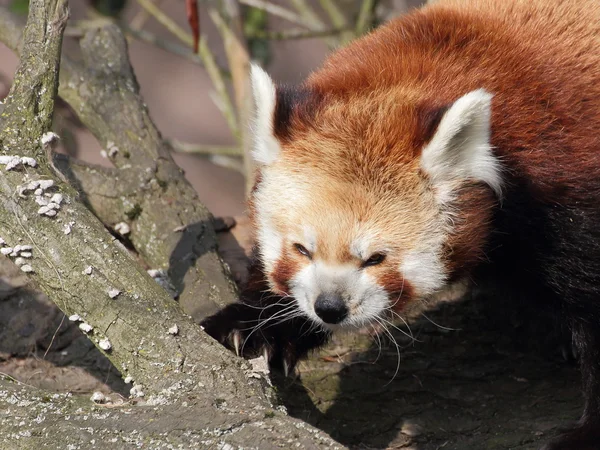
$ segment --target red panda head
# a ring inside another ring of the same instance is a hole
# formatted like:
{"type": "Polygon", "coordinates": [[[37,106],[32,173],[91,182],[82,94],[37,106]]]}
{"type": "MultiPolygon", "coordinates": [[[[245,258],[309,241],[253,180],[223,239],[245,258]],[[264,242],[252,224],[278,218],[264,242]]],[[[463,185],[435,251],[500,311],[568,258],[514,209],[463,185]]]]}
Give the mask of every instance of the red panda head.
{"type": "Polygon", "coordinates": [[[490,123],[491,95],[482,89],[470,92],[448,105],[433,105],[422,101],[416,91],[406,88],[366,89],[337,95],[324,89],[313,79],[296,89],[275,86],[267,74],[258,67],[252,67],[252,81],[256,108],[254,157],[261,170],[251,201],[259,254],[272,290],[281,295],[292,295],[304,313],[318,323],[330,326],[363,326],[391,310],[400,311],[409,302],[435,294],[482,256],[493,204],[501,189],[500,166],[490,147],[490,123]]]}

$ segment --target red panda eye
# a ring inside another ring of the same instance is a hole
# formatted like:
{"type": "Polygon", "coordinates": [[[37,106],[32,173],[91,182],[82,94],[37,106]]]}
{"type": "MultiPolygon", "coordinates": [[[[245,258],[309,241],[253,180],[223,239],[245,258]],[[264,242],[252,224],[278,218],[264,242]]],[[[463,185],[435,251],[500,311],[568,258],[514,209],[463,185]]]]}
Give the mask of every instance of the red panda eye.
{"type": "Polygon", "coordinates": [[[309,251],[303,246],[301,244],[295,243],[297,244],[294,244],[295,249],[301,254],[311,259],[311,255],[309,251]]]}
{"type": "Polygon", "coordinates": [[[382,253],[376,253],[372,255],[367,259],[367,260],[363,262],[362,266],[364,267],[373,266],[377,265],[381,263],[385,260],[386,255],[382,253]]]}

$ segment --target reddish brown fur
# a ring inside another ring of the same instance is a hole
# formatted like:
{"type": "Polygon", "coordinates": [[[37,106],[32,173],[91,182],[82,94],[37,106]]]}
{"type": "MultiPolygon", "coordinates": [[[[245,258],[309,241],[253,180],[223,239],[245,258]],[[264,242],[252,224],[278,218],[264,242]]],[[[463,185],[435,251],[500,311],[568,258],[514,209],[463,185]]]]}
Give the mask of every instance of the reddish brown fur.
{"type": "Polygon", "coordinates": [[[453,208],[455,212],[453,219],[453,227],[445,247],[445,258],[449,263],[449,267],[454,279],[461,278],[466,273],[486,258],[484,251],[490,233],[493,213],[491,206],[495,204],[493,193],[484,185],[471,185],[462,188],[458,193],[453,208]]]}
{"type": "Polygon", "coordinates": [[[284,296],[289,295],[290,289],[289,282],[295,273],[296,274],[301,266],[301,262],[297,255],[291,255],[288,247],[284,247],[284,250],[282,256],[275,266],[271,274],[273,282],[273,290],[276,294],[284,296]]]}
{"type": "Polygon", "coordinates": [[[396,267],[388,267],[381,275],[376,276],[378,284],[384,287],[384,288],[390,297],[391,301],[390,307],[395,311],[402,312],[408,302],[414,298],[413,288],[409,281],[399,276],[396,267]]]}
{"type": "MultiPolygon", "coordinates": [[[[350,109],[359,107],[371,111],[391,96],[397,105],[408,102],[409,106],[386,109],[386,123],[374,125],[374,130],[355,130],[367,139],[379,157],[389,164],[401,154],[413,156],[420,149],[406,143],[419,141],[415,134],[418,113],[409,102],[414,98],[435,108],[441,102],[449,104],[465,93],[482,87],[493,93],[493,145],[499,150],[511,153],[510,161],[533,181],[540,196],[548,196],[559,202],[565,192],[553,192],[557,178],[580,190],[585,190],[585,184],[596,182],[596,176],[589,180],[591,166],[596,169],[595,155],[600,143],[596,130],[600,121],[600,54],[600,10],[594,1],[533,0],[520,3],[491,1],[442,1],[392,22],[383,29],[332,55],[321,70],[312,75],[306,85],[325,96],[328,105],[343,104],[350,109]],[[506,10],[539,9],[539,14],[510,13],[506,10]],[[548,149],[549,141],[562,152],[548,149]],[[566,174],[560,167],[571,167],[566,174]],[[447,9],[446,4],[454,4],[454,9],[447,9]],[[564,180],[575,175],[576,179],[564,180]]],[[[319,119],[334,121],[328,126],[335,128],[347,124],[345,114],[324,114],[319,119]]],[[[339,112],[340,107],[329,106],[339,112]]]]}
{"type": "MultiPolygon", "coordinates": [[[[400,312],[415,297],[432,294],[464,275],[473,275],[474,281],[495,281],[494,288],[507,287],[529,299],[553,307],[572,331],[580,356],[587,405],[580,426],[548,448],[597,450],[600,434],[600,248],[598,231],[600,223],[600,10],[596,0],[438,0],[431,5],[400,18],[332,55],[321,70],[314,73],[299,90],[278,89],[273,129],[282,149],[261,170],[260,188],[254,192],[253,216],[265,214],[261,245],[283,240],[282,249],[269,246],[269,285],[280,294],[289,293],[288,281],[309,262],[292,250],[295,239],[316,239],[314,261],[361,264],[349,250],[362,243],[369,253],[385,247],[391,256],[378,266],[364,268],[389,295],[390,305],[400,312]],[[430,141],[446,108],[467,93],[482,88],[492,94],[491,150],[502,166],[505,195],[501,206],[489,187],[465,177],[453,186],[455,195],[442,198],[420,159],[424,145],[430,141]],[[476,264],[487,257],[484,251],[492,254],[489,265],[476,264]]],[[[286,340],[270,340],[282,348],[301,341],[304,333],[285,324],[273,336],[286,336],[286,340]]],[[[323,337],[303,344],[292,360],[324,342],[323,337]]]]}
{"type": "MultiPolygon", "coordinates": [[[[576,200],[586,202],[586,193],[597,181],[600,170],[596,160],[596,149],[600,148],[600,137],[595,131],[600,125],[600,60],[600,10],[593,1],[567,2],[536,0],[521,3],[489,1],[451,1],[443,1],[395,20],[380,30],[333,54],[321,69],[309,77],[286,122],[286,138],[283,142],[283,157],[309,172],[313,178],[352,183],[363,182],[371,193],[396,193],[406,201],[406,192],[419,189],[418,155],[431,136],[446,106],[471,90],[483,88],[494,94],[492,144],[509,171],[514,170],[525,175],[532,183],[531,189],[538,199],[560,203],[576,200]],[[520,8],[537,11],[536,15],[519,12],[520,8]],[[582,19],[591,14],[596,16],[596,22],[582,19]]],[[[484,241],[490,210],[495,201],[486,189],[467,187],[462,190],[458,204],[462,218],[447,251],[450,268],[464,268],[483,256],[475,248],[484,241]],[[474,236],[473,241],[460,236],[474,236]]]]}

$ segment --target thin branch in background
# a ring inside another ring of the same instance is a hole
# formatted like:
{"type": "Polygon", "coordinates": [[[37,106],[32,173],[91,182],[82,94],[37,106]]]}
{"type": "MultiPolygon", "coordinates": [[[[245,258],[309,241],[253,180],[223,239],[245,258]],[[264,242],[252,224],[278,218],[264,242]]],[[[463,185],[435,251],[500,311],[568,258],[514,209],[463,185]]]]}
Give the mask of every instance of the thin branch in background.
{"type": "Polygon", "coordinates": [[[319,2],[324,11],[327,13],[333,25],[338,28],[343,28],[347,26],[347,22],[346,18],[339,8],[337,4],[334,0],[319,0],[319,2]]]}
{"type": "Polygon", "coordinates": [[[123,23],[119,24],[123,31],[128,35],[143,42],[153,45],[161,49],[182,57],[187,59],[199,65],[203,65],[202,61],[198,55],[192,52],[190,48],[186,46],[179,45],[173,42],[163,39],[148,31],[134,28],[123,23]]]}
{"type": "MultiPolygon", "coordinates": [[[[136,30],[141,30],[144,26],[147,21],[151,16],[145,9],[140,9],[130,22],[129,25],[130,28],[136,30]]],[[[154,0],[154,3],[159,7],[163,1],[163,0],[154,0]]]]}
{"type": "MultiPolygon", "coordinates": [[[[329,28],[310,5],[306,0],[289,0],[290,2],[302,17],[310,24],[310,28],[313,30],[323,31],[329,28]]],[[[339,47],[341,43],[345,42],[347,38],[341,35],[335,36],[325,36],[323,39],[330,48],[335,48],[339,47]]]]}
{"type": "Polygon", "coordinates": [[[334,29],[314,30],[294,29],[283,31],[263,31],[265,32],[256,31],[251,34],[245,35],[249,38],[260,38],[270,40],[295,40],[317,38],[336,36],[344,32],[351,31],[350,28],[341,28],[343,29],[333,28],[334,29]]]}
{"type": "MultiPolygon", "coordinates": [[[[234,1],[223,3],[229,7],[219,8],[209,8],[209,14],[221,36],[232,77],[232,82],[237,110],[237,117],[240,123],[246,124],[250,122],[253,110],[253,105],[250,84],[250,57],[247,38],[244,34],[243,19],[240,5],[234,1]]],[[[254,164],[250,155],[252,147],[252,139],[246,126],[239,129],[238,143],[242,151],[243,158],[242,162],[246,178],[246,191],[249,193],[254,183],[254,164]]]]}
{"type": "MultiPolygon", "coordinates": [[[[331,23],[334,27],[339,29],[343,29],[348,27],[348,21],[345,15],[344,15],[336,1],[337,0],[319,0],[321,6],[329,16],[331,23]]],[[[344,44],[350,41],[355,37],[354,30],[348,30],[338,34],[339,40],[339,44],[344,44]]]]}
{"type": "Polygon", "coordinates": [[[208,155],[207,159],[214,164],[240,173],[245,177],[247,176],[244,163],[241,158],[237,158],[228,156],[218,155],[208,155]]]}
{"type": "Polygon", "coordinates": [[[240,148],[236,146],[223,146],[207,145],[188,143],[173,139],[168,139],[166,142],[170,145],[175,152],[182,153],[188,153],[206,155],[236,156],[241,156],[242,152],[240,148]]]}
{"type": "MultiPolygon", "coordinates": [[[[219,106],[228,124],[230,130],[237,140],[239,134],[235,110],[231,101],[225,82],[223,75],[217,64],[214,56],[207,44],[204,35],[199,40],[198,54],[201,59],[208,74],[219,97],[219,106]]],[[[149,0],[137,0],[138,4],[143,8],[168,30],[188,46],[193,47],[194,44],[192,36],[186,32],[168,16],[149,0]]]]}
{"type": "Polygon", "coordinates": [[[217,64],[214,56],[207,44],[204,36],[201,36],[199,44],[199,51],[198,53],[202,60],[219,98],[220,108],[228,124],[230,130],[235,138],[239,140],[239,128],[237,123],[236,112],[230,98],[225,81],[217,64]]]}
{"type": "Polygon", "coordinates": [[[275,4],[269,2],[264,0],[239,0],[239,3],[249,6],[257,8],[265,11],[270,14],[284,19],[288,21],[308,28],[312,28],[311,24],[303,18],[294,12],[290,10],[275,4]]]}
{"type": "Polygon", "coordinates": [[[193,48],[193,37],[182,28],[159,8],[159,7],[150,0],[137,0],[137,3],[149,14],[182,42],[192,48],[193,48]]]}
{"type": "Polygon", "coordinates": [[[376,4],[376,0],[363,0],[356,23],[355,30],[356,36],[361,36],[369,31],[369,30],[373,24],[373,16],[376,4]]]}
{"type": "Polygon", "coordinates": [[[309,23],[311,28],[321,30],[325,28],[325,24],[318,15],[308,3],[304,0],[290,0],[290,2],[302,17],[309,23]]]}

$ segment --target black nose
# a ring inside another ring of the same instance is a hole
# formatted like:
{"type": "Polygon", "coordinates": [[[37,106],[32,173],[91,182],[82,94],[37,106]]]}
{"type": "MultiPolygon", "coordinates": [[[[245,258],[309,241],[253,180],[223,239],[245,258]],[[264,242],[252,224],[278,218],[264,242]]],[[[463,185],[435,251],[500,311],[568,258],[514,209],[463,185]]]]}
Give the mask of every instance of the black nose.
{"type": "Polygon", "coordinates": [[[336,324],[341,322],[348,314],[348,309],[342,298],[336,294],[320,294],[316,299],[314,307],[316,314],[325,322],[331,324],[336,324]]]}

